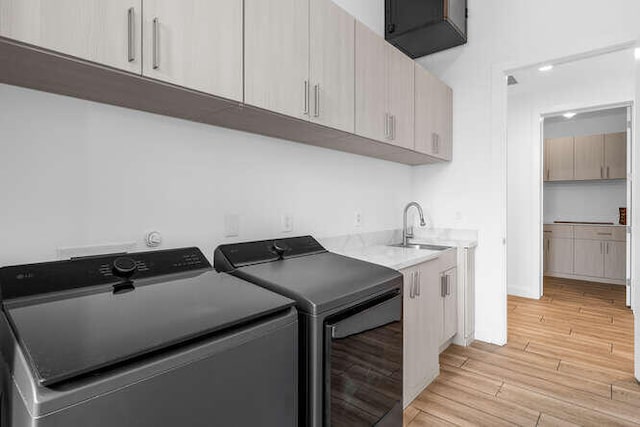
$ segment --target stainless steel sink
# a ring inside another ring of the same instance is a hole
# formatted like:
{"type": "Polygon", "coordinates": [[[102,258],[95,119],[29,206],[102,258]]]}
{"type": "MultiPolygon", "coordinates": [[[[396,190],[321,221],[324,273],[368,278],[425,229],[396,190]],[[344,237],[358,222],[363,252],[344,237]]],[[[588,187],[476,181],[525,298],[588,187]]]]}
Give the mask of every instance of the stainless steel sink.
{"type": "Polygon", "coordinates": [[[451,248],[448,246],[443,246],[427,244],[405,244],[407,245],[399,244],[393,244],[395,245],[390,245],[388,246],[394,247],[414,249],[430,250],[437,251],[443,251],[451,248]]]}

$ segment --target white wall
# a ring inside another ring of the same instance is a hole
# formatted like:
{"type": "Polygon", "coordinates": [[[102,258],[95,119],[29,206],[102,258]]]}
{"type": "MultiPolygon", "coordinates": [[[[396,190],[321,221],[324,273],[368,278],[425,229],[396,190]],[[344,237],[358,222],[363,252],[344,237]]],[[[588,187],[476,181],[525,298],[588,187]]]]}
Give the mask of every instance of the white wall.
{"type": "MultiPolygon", "coordinates": [[[[544,184],[544,212],[543,217],[544,223],[552,223],[556,221],[610,222],[618,225],[619,217],[619,207],[627,207],[627,196],[626,181],[622,180],[611,181],[563,182],[544,184]]],[[[513,225],[518,226],[519,222],[513,225]]],[[[536,226],[536,231],[540,230],[536,226]]],[[[517,254],[517,245],[515,248],[517,254]]]]}
{"type": "MultiPolygon", "coordinates": [[[[540,118],[543,114],[568,110],[576,108],[613,104],[633,100],[634,94],[633,68],[634,62],[632,50],[625,50],[556,67],[551,73],[542,75],[536,70],[521,73],[522,84],[509,88],[508,107],[508,288],[510,294],[539,298],[542,273],[541,221],[542,211],[541,185],[542,167],[542,144],[540,118]]],[[[580,215],[585,220],[615,220],[617,207],[625,199],[624,190],[614,184],[612,186],[580,183],[575,185],[554,183],[545,185],[545,190],[549,190],[548,199],[553,203],[548,208],[545,204],[544,220],[551,222],[556,219],[565,219],[580,215]],[[599,195],[606,189],[614,189],[613,193],[606,196],[605,205],[597,212],[578,214],[583,210],[585,190],[591,189],[599,195]],[[566,196],[575,201],[582,197],[580,205],[568,206],[566,196]],[[568,195],[570,188],[584,188],[581,194],[568,195]]],[[[560,135],[563,131],[556,126],[550,130],[560,135]]],[[[592,126],[582,125],[581,130],[588,133],[592,126]]],[[[618,130],[610,122],[606,127],[618,130]]]]}
{"type": "MultiPolygon", "coordinates": [[[[506,290],[504,237],[506,233],[506,201],[504,139],[503,125],[506,120],[506,103],[503,70],[538,63],[637,39],[640,35],[637,19],[640,14],[640,3],[635,0],[612,0],[605,6],[599,0],[510,0],[469,0],[469,44],[424,58],[420,62],[449,84],[454,91],[454,162],[450,165],[418,167],[414,174],[415,197],[429,206],[430,213],[438,226],[458,226],[479,229],[479,246],[477,254],[477,292],[476,337],[490,342],[503,343],[506,339],[506,290]]],[[[527,188],[521,197],[529,197],[534,190],[527,188]]],[[[538,250],[529,250],[532,257],[538,250]]]]}
{"type": "Polygon", "coordinates": [[[0,84],[0,240],[0,265],[55,259],[57,247],[136,241],[140,250],[144,248],[142,239],[146,231],[157,229],[165,236],[165,248],[196,244],[210,257],[215,246],[226,241],[268,238],[281,235],[281,215],[288,212],[294,216],[295,235],[308,233],[323,237],[353,232],[400,228],[402,208],[410,197],[411,168],[403,165],[194,123],[0,84]],[[241,232],[239,238],[225,239],[223,226],[226,213],[240,214],[241,232]],[[354,228],[355,210],[363,213],[363,227],[354,228]]]}
{"type": "Polygon", "coordinates": [[[370,28],[378,34],[384,36],[385,6],[385,0],[333,0],[333,1],[370,28]]]}

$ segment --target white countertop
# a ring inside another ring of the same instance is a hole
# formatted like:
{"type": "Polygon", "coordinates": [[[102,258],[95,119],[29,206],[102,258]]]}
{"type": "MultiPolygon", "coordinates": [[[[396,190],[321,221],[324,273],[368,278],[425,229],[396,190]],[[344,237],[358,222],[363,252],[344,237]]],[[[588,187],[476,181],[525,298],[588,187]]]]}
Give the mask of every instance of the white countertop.
{"type": "Polygon", "coordinates": [[[408,248],[403,248],[380,245],[375,245],[362,248],[356,248],[337,250],[332,251],[339,254],[399,270],[423,263],[438,258],[447,251],[442,251],[408,248]]]}
{"type": "Polygon", "coordinates": [[[625,225],[615,224],[596,224],[574,223],[546,223],[543,225],[564,226],[578,226],[599,227],[626,227],[625,225]]]}

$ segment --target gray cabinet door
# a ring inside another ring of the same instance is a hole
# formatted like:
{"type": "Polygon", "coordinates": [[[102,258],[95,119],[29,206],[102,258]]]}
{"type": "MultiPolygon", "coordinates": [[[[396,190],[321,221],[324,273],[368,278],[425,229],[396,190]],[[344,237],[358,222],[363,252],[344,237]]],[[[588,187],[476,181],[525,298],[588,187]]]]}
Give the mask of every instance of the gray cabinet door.
{"type": "Polygon", "coordinates": [[[554,238],[549,239],[548,260],[548,271],[553,273],[566,274],[573,274],[574,270],[574,242],[572,239],[554,238]]]}
{"type": "Polygon", "coordinates": [[[604,243],[605,247],[604,268],[604,276],[609,279],[618,280],[626,280],[626,242],[611,241],[604,243]]]}
{"type": "Polygon", "coordinates": [[[605,178],[604,161],[604,135],[592,135],[588,136],[575,137],[575,180],[596,180],[605,178]]]}
{"type": "Polygon", "coordinates": [[[547,139],[544,143],[548,145],[548,170],[547,181],[565,181],[574,179],[574,137],[564,137],[562,138],[547,139]]]}
{"type": "Polygon", "coordinates": [[[574,271],[576,275],[604,278],[604,255],[606,242],[595,240],[585,240],[575,239],[575,262],[574,271]]]}
{"type": "Polygon", "coordinates": [[[604,152],[605,172],[604,174],[606,179],[626,179],[627,175],[627,135],[626,132],[623,133],[606,134],[604,138],[604,152]]]}

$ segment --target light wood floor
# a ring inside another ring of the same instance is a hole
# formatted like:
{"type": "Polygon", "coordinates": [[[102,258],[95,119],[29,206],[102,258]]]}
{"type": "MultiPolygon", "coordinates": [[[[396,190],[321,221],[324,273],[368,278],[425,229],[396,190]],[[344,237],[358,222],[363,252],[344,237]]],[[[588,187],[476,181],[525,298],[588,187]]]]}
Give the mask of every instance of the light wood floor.
{"type": "Polygon", "coordinates": [[[441,374],[405,411],[405,426],[415,427],[448,425],[597,426],[640,425],[640,387],[633,378],[633,315],[625,306],[624,287],[548,278],[545,282],[545,296],[539,301],[509,296],[508,305],[509,338],[507,346],[501,347],[478,342],[467,348],[452,346],[440,356],[441,374]]]}

